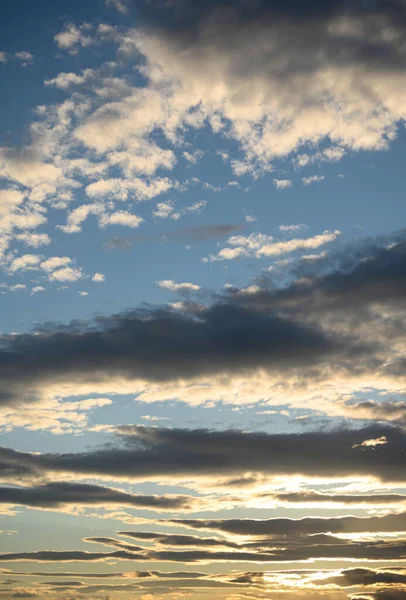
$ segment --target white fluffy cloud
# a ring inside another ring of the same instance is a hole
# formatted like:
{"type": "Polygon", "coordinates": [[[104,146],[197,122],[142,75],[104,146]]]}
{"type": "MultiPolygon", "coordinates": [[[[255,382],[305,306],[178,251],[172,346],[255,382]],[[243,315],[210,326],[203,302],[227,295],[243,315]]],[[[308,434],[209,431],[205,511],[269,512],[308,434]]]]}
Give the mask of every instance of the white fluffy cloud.
{"type": "Polygon", "coordinates": [[[51,243],[51,239],[49,235],[45,233],[37,234],[38,233],[24,232],[26,233],[17,234],[16,239],[23,242],[27,246],[31,246],[37,248],[44,245],[48,245],[51,243]]]}
{"type": "Polygon", "coordinates": [[[13,259],[9,267],[9,271],[12,273],[23,270],[30,270],[39,268],[39,264],[41,260],[41,256],[32,254],[26,254],[22,256],[14,259],[13,259]]]}
{"type": "Polygon", "coordinates": [[[86,24],[84,24],[78,27],[72,23],[68,23],[63,30],[54,36],[55,41],[60,50],[67,50],[71,53],[76,53],[78,46],[86,47],[92,43],[92,38],[88,34],[90,26],[86,24]]]}
{"type": "Polygon", "coordinates": [[[104,274],[97,272],[92,276],[92,281],[97,283],[101,283],[105,282],[106,278],[104,274]]]}
{"type": "Polygon", "coordinates": [[[41,268],[49,273],[53,271],[58,268],[65,267],[72,263],[72,259],[69,257],[61,257],[55,256],[49,258],[41,263],[41,268]]]}
{"type": "Polygon", "coordinates": [[[320,175],[312,175],[314,176],[304,177],[303,176],[302,181],[303,185],[307,186],[312,184],[315,183],[323,181],[325,178],[324,176],[320,175]]]}
{"type": "Polygon", "coordinates": [[[274,186],[278,189],[286,189],[292,187],[292,181],[287,179],[278,179],[274,178],[273,181],[274,186]]]}
{"type": "Polygon", "coordinates": [[[56,77],[45,81],[45,86],[52,86],[56,87],[60,89],[66,89],[71,86],[76,86],[81,85],[95,76],[95,71],[92,69],[84,69],[80,75],[76,74],[72,72],[63,72],[59,73],[56,77]]]}
{"type": "Polygon", "coordinates": [[[44,290],[46,289],[42,286],[34,286],[31,291],[31,294],[34,295],[38,293],[46,291],[44,290]]]}
{"type": "Polygon", "coordinates": [[[300,250],[318,248],[327,243],[335,241],[341,233],[336,229],[335,231],[327,231],[309,238],[299,238],[283,241],[277,241],[271,236],[259,233],[254,233],[248,236],[231,236],[227,242],[228,246],[223,248],[215,255],[211,255],[208,260],[212,262],[224,260],[231,260],[243,257],[254,257],[258,258],[269,257],[277,257],[300,250]]]}
{"type": "Polygon", "coordinates": [[[200,290],[200,286],[189,282],[177,283],[171,280],[162,280],[156,282],[159,287],[173,292],[195,292],[200,290]]]}
{"type": "Polygon", "coordinates": [[[86,191],[87,196],[93,200],[108,199],[119,201],[125,201],[130,199],[141,201],[151,199],[169,190],[173,187],[173,183],[168,178],[158,178],[148,181],[143,180],[139,178],[125,179],[111,178],[113,179],[102,179],[87,186],[86,191]]]}
{"type": "Polygon", "coordinates": [[[129,227],[133,228],[137,228],[143,222],[142,218],[127,211],[120,210],[115,212],[107,214],[108,213],[103,213],[99,218],[100,227],[104,228],[110,225],[117,225],[129,227]]]}
{"type": "Polygon", "coordinates": [[[83,276],[81,269],[77,268],[68,267],[64,267],[54,271],[49,274],[49,280],[59,282],[66,282],[72,283],[80,280],[83,276]]]}

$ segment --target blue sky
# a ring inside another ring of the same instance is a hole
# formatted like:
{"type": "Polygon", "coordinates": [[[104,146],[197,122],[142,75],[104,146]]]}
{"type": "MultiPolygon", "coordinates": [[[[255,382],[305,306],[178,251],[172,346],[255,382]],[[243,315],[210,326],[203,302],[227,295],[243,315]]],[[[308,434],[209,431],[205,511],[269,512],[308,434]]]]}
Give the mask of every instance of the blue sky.
{"type": "Polygon", "coordinates": [[[90,0],[83,2],[16,0],[0,8],[0,416],[0,515],[0,597],[65,599],[178,598],[260,599],[402,600],[406,597],[405,530],[406,475],[404,468],[406,406],[405,349],[406,205],[404,201],[406,16],[404,0],[367,3],[248,0],[90,0]]]}

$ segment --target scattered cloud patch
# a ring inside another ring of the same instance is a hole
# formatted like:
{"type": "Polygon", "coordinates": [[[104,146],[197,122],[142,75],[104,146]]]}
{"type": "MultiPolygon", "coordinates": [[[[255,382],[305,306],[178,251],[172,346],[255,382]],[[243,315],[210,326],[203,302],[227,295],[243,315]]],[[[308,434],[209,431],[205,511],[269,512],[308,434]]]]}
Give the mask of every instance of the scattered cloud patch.
{"type": "Polygon", "coordinates": [[[158,287],[174,292],[195,292],[200,290],[200,286],[189,282],[177,283],[171,280],[162,280],[156,282],[158,287]]]}
{"type": "Polygon", "coordinates": [[[274,178],[273,181],[274,186],[278,189],[286,189],[292,187],[293,184],[291,180],[285,179],[278,179],[274,178]]]}
{"type": "Polygon", "coordinates": [[[315,183],[323,181],[325,178],[324,176],[320,175],[312,175],[314,176],[304,177],[303,176],[302,181],[303,185],[307,186],[312,184],[315,183]]]}

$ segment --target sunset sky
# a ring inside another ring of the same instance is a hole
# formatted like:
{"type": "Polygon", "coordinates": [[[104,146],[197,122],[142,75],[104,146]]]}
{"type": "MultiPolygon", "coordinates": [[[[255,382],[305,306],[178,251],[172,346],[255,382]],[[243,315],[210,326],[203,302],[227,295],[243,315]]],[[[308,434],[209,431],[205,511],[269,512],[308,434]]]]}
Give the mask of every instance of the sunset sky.
{"type": "Polygon", "coordinates": [[[406,204],[405,200],[406,112],[406,0],[3,0],[0,7],[0,394],[0,599],[30,598],[56,600],[406,600],[406,204]]]}

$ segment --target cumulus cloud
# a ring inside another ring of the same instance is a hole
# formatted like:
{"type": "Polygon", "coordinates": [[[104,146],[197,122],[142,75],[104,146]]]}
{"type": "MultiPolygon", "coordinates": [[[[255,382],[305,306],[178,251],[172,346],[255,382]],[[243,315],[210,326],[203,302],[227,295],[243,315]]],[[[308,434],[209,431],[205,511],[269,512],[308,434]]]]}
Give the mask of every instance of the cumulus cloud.
{"type": "Polygon", "coordinates": [[[45,288],[42,286],[34,286],[31,291],[31,294],[35,295],[33,294],[39,293],[45,291],[45,288]]]}
{"type": "Polygon", "coordinates": [[[140,217],[127,211],[121,210],[111,213],[104,213],[100,215],[99,219],[100,227],[104,228],[111,225],[117,225],[124,226],[132,228],[137,228],[144,220],[140,217]]]}
{"type": "Polygon", "coordinates": [[[86,191],[89,198],[97,200],[105,198],[109,198],[114,200],[123,201],[127,200],[131,198],[137,200],[149,200],[167,191],[173,187],[173,182],[166,178],[156,178],[149,182],[143,180],[138,178],[133,178],[130,180],[116,178],[105,180],[101,179],[98,181],[87,186],[86,191]]]}
{"type": "Polygon", "coordinates": [[[32,64],[34,61],[34,57],[30,52],[26,51],[20,51],[16,53],[15,53],[14,57],[19,61],[20,61],[22,66],[26,66],[32,64]]]}
{"type": "Polygon", "coordinates": [[[292,181],[287,179],[275,179],[277,178],[273,179],[274,186],[278,189],[286,189],[292,187],[292,181]]]}
{"type": "MultiPolygon", "coordinates": [[[[232,236],[227,240],[228,247],[222,248],[216,255],[212,255],[208,258],[211,262],[225,260],[232,260],[237,258],[250,257],[262,258],[267,257],[275,257],[306,249],[315,249],[327,243],[333,242],[340,236],[340,231],[336,230],[334,231],[327,231],[309,238],[298,238],[285,241],[277,241],[271,236],[259,233],[253,233],[248,236],[232,236]]],[[[292,229],[284,229],[281,231],[292,231],[292,229]]]]}
{"type": "Polygon", "coordinates": [[[88,24],[84,24],[78,27],[72,23],[67,23],[62,31],[55,35],[54,39],[59,49],[68,51],[73,54],[77,53],[79,47],[84,47],[88,46],[92,43],[92,39],[88,34],[90,27],[88,24]]]}
{"type": "Polygon", "coordinates": [[[51,239],[49,235],[45,233],[37,234],[38,233],[24,232],[26,233],[17,234],[16,239],[23,242],[27,246],[31,246],[37,248],[44,245],[48,245],[51,243],[51,239]]]}
{"type": "Polygon", "coordinates": [[[21,270],[29,270],[34,269],[34,270],[39,268],[39,264],[41,260],[41,256],[32,254],[26,254],[17,258],[13,259],[9,267],[10,272],[14,273],[21,270]]]}
{"type": "Polygon", "coordinates": [[[83,276],[81,269],[77,268],[67,267],[59,268],[53,271],[49,275],[49,281],[66,282],[75,282],[81,279],[83,276]]]}
{"type": "Polygon", "coordinates": [[[45,86],[53,86],[64,90],[72,86],[79,86],[88,81],[92,79],[96,74],[95,69],[84,69],[80,75],[70,72],[63,72],[59,73],[56,77],[45,81],[45,86]]]}
{"type": "Polygon", "coordinates": [[[157,285],[161,288],[166,289],[173,292],[194,292],[200,290],[200,286],[189,282],[177,283],[171,280],[160,280],[162,281],[157,281],[157,285]]]}
{"type": "Polygon", "coordinates": [[[92,276],[92,281],[97,283],[101,283],[105,282],[106,278],[104,274],[97,272],[92,276]]]}
{"type": "Polygon", "coordinates": [[[72,259],[69,257],[61,257],[55,256],[49,258],[41,263],[41,268],[49,273],[59,268],[66,267],[72,263],[72,259]]]}
{"type": "Polygon", "coordinates": [[[169,24],[159,18],[159,11],[149,10],[150,20],[144,34],[137,43],[147,58],[151,80],[156,83],[162,75],[177,84],[176,91],[189,97],[189,106],[201,105],[201,115],[217,112],[230,123],[232,133],[245,150],[248,161],[266,163],[274,157],[285,156],[306,143],[316,143],[326,138],[332,142],[330,161],[345,147],[355,149],[381,149],[394,137],[397,123],[404,118],[402,95],[402,72],[403,48],[400,43],[404,26],[400,3],[379,3],[373,11],[331,1],[306,12],[293,0],[284,7],[263,1],[250,5],[221,2],[209,10],[201,3],[193,21],[184,3],[171,15],[179,27],[180,35],[174,36],[169,24]],[[216,61],[210,61],[209,53],[216,55],[216,61]],[[239,92],[237,103],[234,92],[237,88],[239,92]],[[211,68],[203,72],[203,64],[211,68]]]}

